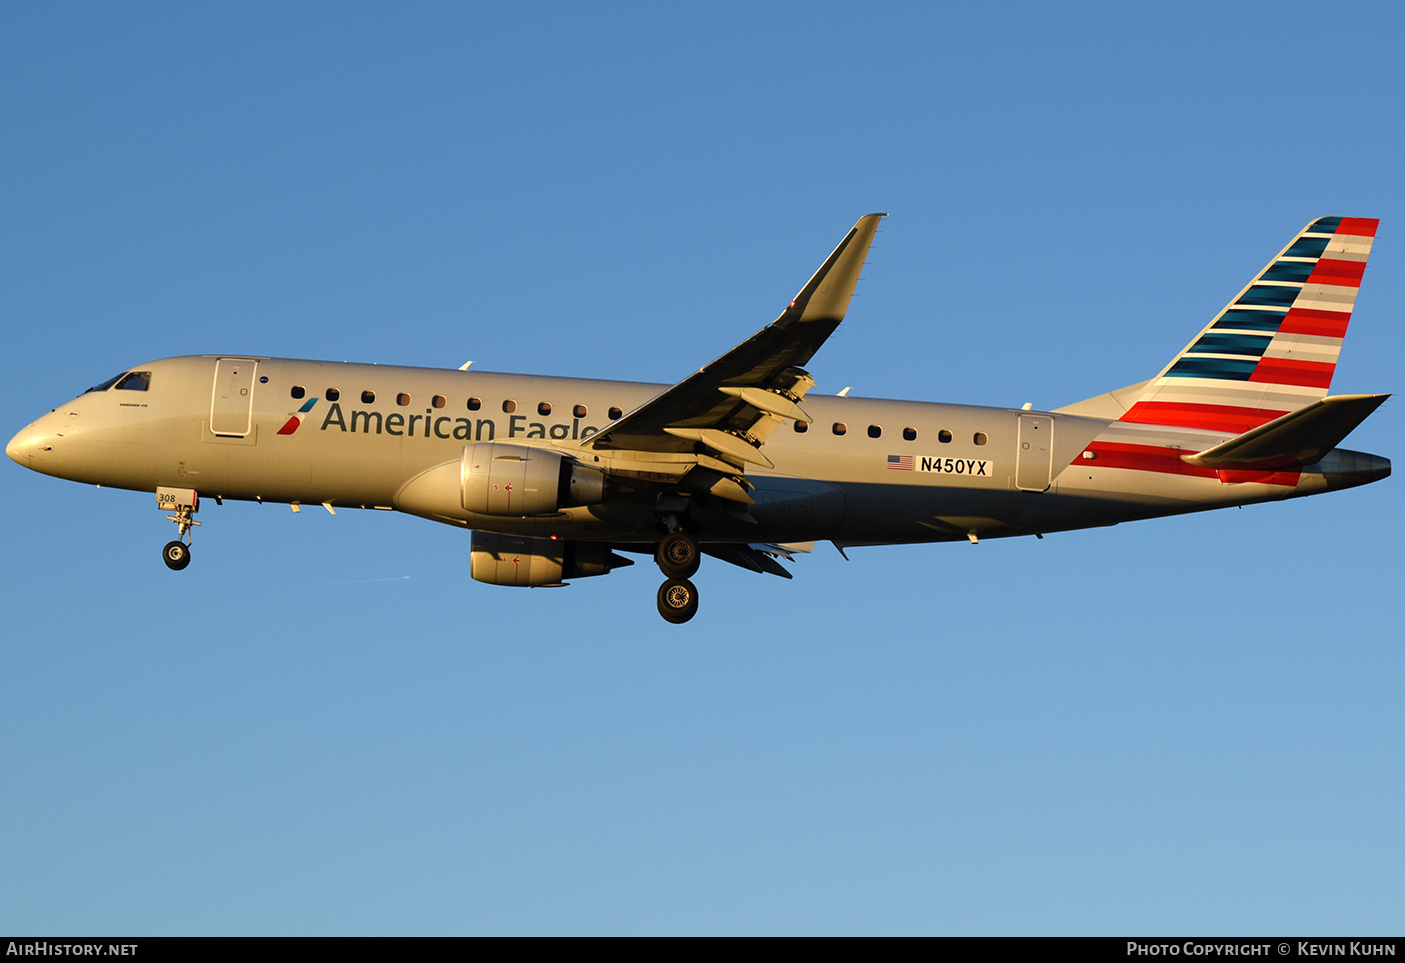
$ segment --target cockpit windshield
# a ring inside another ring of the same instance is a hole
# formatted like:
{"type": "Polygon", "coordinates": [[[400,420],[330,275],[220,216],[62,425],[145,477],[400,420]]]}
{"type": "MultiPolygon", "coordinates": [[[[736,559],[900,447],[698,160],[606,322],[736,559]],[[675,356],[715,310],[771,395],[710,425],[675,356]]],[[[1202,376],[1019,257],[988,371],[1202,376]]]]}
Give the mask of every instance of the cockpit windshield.
{"type": "Polygon", "coordinates": [[[150,371],[124,371],[102,383],[87,389],[86,393],[105,391],[114,387],[120,390],[137,390],[144,391],[148,390],[150,381],[150,371]]]}
{"type": "Polygon", "coordinates": [[[114,387],[118,390],[132,390],[147,391],[150,381],[150,371],[133,371],[126,374],[114,387]]]}
{"type": "Polygon", "coordinates": [[[88,389],[85,393],[89,393],[108,390],[128,373],[123,371],[103,382],[88,389]]]}

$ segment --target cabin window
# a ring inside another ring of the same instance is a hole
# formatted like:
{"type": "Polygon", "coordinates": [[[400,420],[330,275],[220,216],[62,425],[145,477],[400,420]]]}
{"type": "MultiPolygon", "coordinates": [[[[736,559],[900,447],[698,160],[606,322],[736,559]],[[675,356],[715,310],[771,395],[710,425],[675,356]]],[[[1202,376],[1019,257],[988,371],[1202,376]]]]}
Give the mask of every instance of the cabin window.
{"type": "Polygon", "coordinates": [[[325,390],[325,397],[327,401],[332,402],[339,401],[340,393],[338,388],[330,387],[325,390]]]}
{"type": "Polygon", "coordinates": [[[914,441],[917,437],[917,429],[910,427],[905,427],[903,430],[903,438],[907,441],[914,441]]]}
{"type": "Polygon", "coordinates": [[[482,403],[481,399],[474,397],[470,397],[467,402],[467,406],[468,410],[476,411],[480,410],[482,403]]]}
{"type": "Polygon", "coordinates": [[[432,399],[432,406],[435,408],[444,408],[447,402],[445,397],[441,395],[435,395],[432,399]]]}
{"type": "Polygon", "coordinates": [[[537,407],[538,414],[541,416],[547,416],[551,414],[552,410],[552,405],[547,402],[540,402],[537,407]]]}
{"type": "Polygon", "coordinates": [[[363,404],[371,404],[375,402],[376,395],[374,391],[368,390],[364,390],[361,394],[361,400],[363,404]]]}
{"type": "Polygon", "coordinates": [[[988,437],[986,433],[982,432],[976,432],[973,438],[974,444],[978,446],[985,446],[988,442],[988,437]]]}
{"type": "Polygon", "coordinates": [[[306,393],[304,386],[298,385],[294,385],[291,389],[290,394],[293,399],[302,399],[305,397],[306,393]]]}
{"type": "Polygon", "coordinates": [[[797,433],[805,433],[808,429],[809,423],[802,420],[796,420],[794,423],[794,431],[797,433]]]}
{"type": "Polygon", "coordinates": [[[940,430],[938,436],[939,443],[946,444],[951,443],[953,439],[953,436],[951,432],[947,430],[940,430]]]}
{"type": "Polygon", "coordinates": [[[837,436],[841,436],[845,434],[847,430],[846,424],[841,422],[835,422],[832,427],[833,434],[837,436]]]}
{"type": "Polygon", "coordinates": [[[134,371],[128,373],[118,381],[115,387],[119,390],[132,390],[145,391],[149,388],[150,376],[150,371],[134,371]]]}
{"type": "Polygon", "coordinates": [[[580,404],[576,404],[573,409],[573,416],[579,418],[583,418],[587,417],[588,411],[587,406],[580,404]]]}
{"type": "Polygon", "coordinates": [[[517,409],[517,403],[513,400],[505,400],[502,405],[502,409],[504,413],[515,413],[517,409]]]}
{"type": "Polygon", "coordinates": [[[608,416],[610,420],[617,420],[621,418],[623,413],[619,407],[611,407],[608,411],[608,416]]]}
{"type": "Polygon", "coordinates": [[[881,427],[876,425],[870,425],[868,428],[868,436],[875,439],[881,437],[882,431],[881,427]]]}
{"type": "Polygon", "coordinates": [[[397,405],[402,406],[408,406],[411,401],[411,396],[407,393],[402,392],[397,394],[396,399],[397,405]]]}

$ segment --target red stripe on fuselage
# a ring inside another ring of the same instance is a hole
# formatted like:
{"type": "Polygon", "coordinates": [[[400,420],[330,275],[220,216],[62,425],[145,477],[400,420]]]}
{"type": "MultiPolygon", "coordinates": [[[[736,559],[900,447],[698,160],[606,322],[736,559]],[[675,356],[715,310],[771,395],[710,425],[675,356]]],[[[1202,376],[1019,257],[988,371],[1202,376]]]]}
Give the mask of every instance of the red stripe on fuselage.
{"type": "Polygon", "coordinates": [[[1176,448],[1108,442],[1095,442],[1085,449],[1097,457],[1090,460],[1081,455],[1072,464],[1084,467],[1099,467],[1182,475],[1205,478],[1216,478],[1223,483],[1256,483],[1296,487],[1300,472],[1265,470],[1218,470],[1196,466],[1186,463],[1181,456],[1189,453],[1176,448]]]}
{"type": "Polygon", "coordinates": [[[1208,404],[1177,402],[1153,402],[1136,402],[1119,420],[1127,422],[1197,428],[1242,433],[1288,413],[1286,411],[1208,404]]]}
{"type": "Polygon", "coordinates": [[[1221,481],[1225,483],[1257,483],[1278,485],[1295,488],[1302,473],[1296,471],[1250,470],[1222,470],[1217,473],[1221,481]]]}
{"type": "Polygon", "coordinates": [[[1182,450],[1163,446],[1141,445],[1107,442],[1093,442],[1086,450],[1097,456],[1091,460],[1079,459],[1072,463],[1092,467],[1113,468],[1214,478],[1219,474],[1215,470],[1191,465],[1181,459],[1182,450]]]}
{"type": "Polygon", "coordinates": [[[1248,380],[1254,382],[1290,385],[1325,389],[1329,387],[1335,368],[1335,363],[1314,362],[1265,357],[1261,359],[1248,380]]]}

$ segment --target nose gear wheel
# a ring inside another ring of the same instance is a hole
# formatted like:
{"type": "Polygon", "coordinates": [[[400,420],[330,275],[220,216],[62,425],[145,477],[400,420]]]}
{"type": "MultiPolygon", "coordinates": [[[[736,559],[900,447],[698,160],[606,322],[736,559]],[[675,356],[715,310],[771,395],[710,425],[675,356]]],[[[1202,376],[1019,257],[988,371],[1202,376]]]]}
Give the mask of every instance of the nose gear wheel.
{"type": "Polygon", "coordinates": [[[183,570],[191,561],[191,552],[189,546],[183,541],[176,540],[170,542],[163,548],[162,557],[167,567],[175,571],[183,570]]]}

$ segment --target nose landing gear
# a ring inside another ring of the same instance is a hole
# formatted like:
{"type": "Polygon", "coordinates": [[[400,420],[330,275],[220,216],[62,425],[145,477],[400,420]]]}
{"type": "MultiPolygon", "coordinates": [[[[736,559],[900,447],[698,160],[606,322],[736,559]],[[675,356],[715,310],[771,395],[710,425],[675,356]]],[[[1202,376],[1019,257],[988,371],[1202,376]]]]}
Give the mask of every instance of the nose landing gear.
{"type": "Polygon", "coordinates": [[[169,569],[176,571],[184,569],[189,563],[191,559],[190,547],[184,542],[177,540],[168,543],[163,549],[163,560],[169,569]]]}
{"type": "Polygon", "coordinates": [[[193,520],[192,515],[198,511],[198,495],[195,490],[158,488],[156,494],[158,509],[176,512],[166,517],[178,525],[178,539],[167,543],[162,550],[162,558],[167,567],[174,571],[180,571],[189,565],[191,559],[190,534],[192,528],[200,526],[201,522],[193,520]]]}

